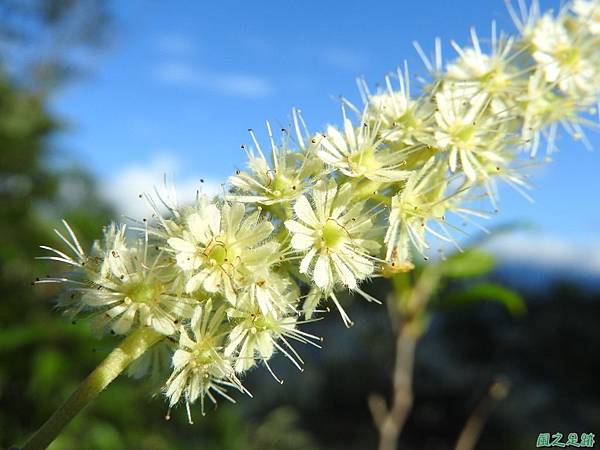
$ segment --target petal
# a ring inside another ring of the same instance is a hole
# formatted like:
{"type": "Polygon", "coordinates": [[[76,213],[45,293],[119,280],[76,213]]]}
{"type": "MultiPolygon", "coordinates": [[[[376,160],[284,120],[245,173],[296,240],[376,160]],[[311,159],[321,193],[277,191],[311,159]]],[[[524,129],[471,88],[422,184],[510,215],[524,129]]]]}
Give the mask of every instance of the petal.
{"type": "Polygon", "coordinates": [[[204,315],[205,309],[205,307],[199,306],[197,306],[194,310],[191,319],[191,328],[194,332],[195,336],[197,334],[201,334],[202,319],[204,315]]]}
{"type": "Polygon", "coordinates": [[[246,246],[250,247],[268,238],[272,232],[274,228],[273,224],[267,221],[263,221],[253,227],[243,234],[241,232],[237,237],[236,242],[241,243],[246,246]]]}
{"type": "Polygon", "coordinates": [[[121,316],[112,326],[112,330],[117,334],[125,334],[131,329],[136,313],[137,309],[134,307],[129,307],[121,316]]]}
{"type": "Polygon", "coordinates": [[[314,245],[314,238],[303,234],[293,234],[291,241],[291,245],[294,249],[299,250],[306,250],[314,245]]]}
{"type": "Polygon", "coordinates": [[[334,127],[328,125],[327,132],[327,138],[323,142],[327,140],[331,141],[331,142],[339,151],[341,153],[345,155],[348,154],[349,150],[346,141],[341,133],[334,127]]]}
{"type": "Polygon", "coordinates": [[[318,222],[317,218],[310,203],[304,195],[300,195],[296,201],[293,208],[295,213],[299,219],[309,225],[314,224],[318,222]]]}
{"type": "Polygon", "coordinates": [[[476,180],[477,176],[477,175],[469,158],[469,152],[463,149],[460,153],[462,166],[466,176],[472,181],[476,180]]]}
{"type": "Polygon", "coordinates": [[[184,271],[188,271],[196,269],[200,266],[202,262],[202,258],[192,253],[185,252],[181,252],[176,255],[176,259],[177,265],[183,269],[184,271]]]}
{"type": "Polygon", "coordinates": [[[261,355],[265,360],[269,359],[272,355],[274,350],[274,346],[269,331],[265,331],[257,334],[257,346],[259,351],[261,355]]]}
{"type": "Polygon", "coordinates": [[[349,288],[352,289],[356,288],[356,279],[353,273],[337,254],[332,254],[331,257],[335,270],[343,284],[349,288]]]}
{"type": "Polygon", "coordinates": [[[315,205],[315,212],[321,223],[324,223],[330,216],[333,203],[336,198],[337,190],[337,185],[334,179],[330,179],[326,182],[320,181],[316,184],[312,194],[315,205]]]}
{"type": "Polygon", "coordinates": [[[169,238],[167,242],[169,246],[171,246],[175,251],[181,252],[194,253],[196,249],[195,245],[188,241],[178,238],[169,238]]]}
{"type": "Polygon", "coordinates": [[[363,279],[372,273],[374,269],[374,266],[372,261],[360,255],[351,249],[345,248],[342,251],[342,256],[343,260],[352,271],[359,280],[363,279]]]}
{"type": "Polygon", "coordinates": [[[202,285],[204,289],[208,292],[218,292],[221,286],[220,285],[222,277],[219,269],[211,270],[207,269],[205,272],[205,277],[202,285]]]}
{"type": "Polygon", "coordinates": [[[248,331],[244,326],[238,325],[230,332],[229,337],[229,342],[225,348],[224,351],[225,356],[231,356],[240,345],[247,335],[248,331]]]}
{"type": "Polygon", "coordinates": [[[221,212],[216,205],[210,204],[204,212],[204,216],[208,219],[210,229],[213,235],[217,235],[220,234],[221,228],[221,212]]]}
{"type": "Polygon", "coordinates": [[[226,217],[228,229],[230,231],[235,231],[239,229],[240,225],[245,213],[245,206],[241,203],[233,203],[230,208],[226,217]]]}
{"type": "Polygon", "coordinates": [[[303,304],[303,312],[306,319],[311,319],[321,299],[322,294],[319,290],[315,289],[311,289],[305,300],[303,304]]]}
{"type": "Polygon", "coordinates": [[[204,271],[195,275],[186,282],[185,289],[186,293],[192,293],[199,289],[206,275],[204,271]]]}
{"type": "Polygon", "coordinates": [[[488,98],[486,93],[482,92],[473,99],[471,103],[472,105],[467,113],[464,118],[464,121],[469,124],[474,122],[479,114],[485,106],[487,102],[487,98],[488,98]]]}
{"type": "Polygon", "coordinates": [[[321,253],[317,260],[313,273],[313,276],[315,283],[319,288],[324,289],[329,288],[332,284],[332,276],[330,263],[329,258],[325,253],[321,253]]]}
{"type": "Polygon", "coordinates": [[[184,366],[189,362],[191,358],[191,354],[185,350],[177,349],[173,355],[172,359],[173,367],[176,369],[182,368],[184,366]]]}
{"type": "Polygon", "coordinates": [[[457,149],[453,147],[450,151],[449,160],[449,166],[451,171],[454,172],[456,171],[457,161],[457,149]]]}
{"type": "Polygon", "coordinates": [[[292,220],[287,220],[285,223],[286,228],[291,232],[294,233],[298,233],[308,235],[312,235],[315,231],[311,228],[309,228],[296,221],[292,220]]]}
{"type": "Polygon", "coordinates": [[[150,320],[150,324],[153,329],[162,334],[168,336],[173,334],[176,330],[174,325],[172,321],[166,317],[160,317],[152,316],[150,320]]]}
{"type": "MultiPolygon", "coordinates": [[[[194,239],[200,242],[206,242],[208,239],[209,224],[205,217],[197,213],[192,213],[187,219],[187,226],[194,239]]],[[[186,251],[182,249],[181,251],[186,251]]],[[[174,248],[176,247],[172,245],[174,248]]]]}
{"type": "Polygon", "coordinates": [[[315,255],[317,250],[313,248],[305,255],[301,262],[300,267],[300,273],[307,273],[307,272],[312,261],[315,255]]]}

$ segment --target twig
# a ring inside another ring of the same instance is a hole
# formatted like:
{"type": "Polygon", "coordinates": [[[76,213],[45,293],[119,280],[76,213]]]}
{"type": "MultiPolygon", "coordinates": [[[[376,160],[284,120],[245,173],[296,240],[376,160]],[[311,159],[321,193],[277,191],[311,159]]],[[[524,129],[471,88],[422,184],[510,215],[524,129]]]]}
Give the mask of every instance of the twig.
{"type": "Polygon", "coordinates": [[[393,395],[391,407],[387,410],[384,399],[371,396],[370,402],[371,410],[380,435],[379,450],[396,450],[398,438],[412,407],[413,399],[412,383],[415,351],[417,341],[417,337],[406,325],[402,325],[398,333],[396,341],[396,358],[393,377],[393,395]]]}
{"type": "Polygon", "coordinates": [[[396,450],[400,434],[405,424],[413,404],[413,391],[412,387],[416,345],[423,331],[423,319],[428,302],[432,295],[438,287],[440,275],[436,269],[431,267],[424,269],[419,278],[412,287],[403,292],[397,292],[389,298],[388,307],[393,332],[396,334],[395,361],[393,376],[393,393],[389,410],[385,401],[380,395],[371,395],[368,400],[369,407],[375,424],[379,433],[379,450],[396,450]]]}
{"type": "Polygon", "coordinates": [[[498,379],[492,383],[484,396],[473,411],[467,421],[456,443],[455,450],[474,450],[476,444],[480,436],[486,421],[489,417],[497,403],[502,400],[508,395],[510,387],[508,382],[503,379],[498,379]]]}

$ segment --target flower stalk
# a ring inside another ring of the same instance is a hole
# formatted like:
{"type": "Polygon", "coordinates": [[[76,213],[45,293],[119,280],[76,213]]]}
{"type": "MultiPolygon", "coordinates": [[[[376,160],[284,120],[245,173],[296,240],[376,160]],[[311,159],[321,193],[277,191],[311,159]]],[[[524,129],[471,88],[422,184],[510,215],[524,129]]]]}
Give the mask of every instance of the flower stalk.
{"type": "Polygon", "coordinates": [[[133,362],[164,337],[149,327],[140,327],[127,336],[93,371],[79,386],[76,390],[26,442],[20,450],[41,450],[47,448],[60,433],[65,426],[89,403],[129,366],[133,362]]]}
{"type": "Polygon", "coordinates": [[[416,348],[420,338],[425,330],[427,304],[438,286],[440,279],[440,273],[434,265],[426,267],[417,281],[411,285],[405,285],[397,280],[394,284],[395,292],[388,298],[388,310],[393,331],[396,336],[392,391],[389,408],[383,397],[377,394],[371,395],[368,400],[369,407],[375,424],[379,433],[379,450],[396,450],[399,437],[413,405],[413,377],[416,348]]]}

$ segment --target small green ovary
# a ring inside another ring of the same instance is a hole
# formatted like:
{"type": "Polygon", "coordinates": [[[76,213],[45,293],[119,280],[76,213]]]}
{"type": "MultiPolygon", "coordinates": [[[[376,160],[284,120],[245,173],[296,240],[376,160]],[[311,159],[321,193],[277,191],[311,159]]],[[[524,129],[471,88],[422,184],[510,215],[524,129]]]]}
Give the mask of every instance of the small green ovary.
{"type": "Polygon", "coordinates": [[[159,283],[143,282],[135,283],[128,287],[125,294],[127,298],[136,303],[150,304],[155,303],[159,300],[162,293],[162,285],[159,283]]]}
{"type": "Polygon", "coordinates": [[[500,92],[507,88],[509,83],[509,79],[507,75],[499,68],[495,68],[482,77],[482,82],[485,86],[488,92],[493,93],[500,92]]]}
{"type": "Polygon", "coordinates": [[[416,115],[412,109],[407,109],[403,114],[394,121],[394,126],[407,131],[413,131],[418,129],[423,125],[423,120],[416,115]]]}
{"type": "Polygon", "coordinates": [[[297,181],[290,178],[280,173],[277,173],[274,178],[270,186],[269,185],[272,196],[277,198],[290,196],[299,191],[300,189],[297,181]]]}
{"type": "Polygon", "coordinates": [[[564,47],[557,50],[556,55],[557,58],[563,66],[575,67],[579,64],[580,60],[580,53],[578,49],[574,47],[564,47]]]}
{"type": "Polygon", "coordinates": [[[206,366],[214,362],[214,343],[210,340],[204,340],[197,343],[196,347],[193,349],[192,354],[193,355],[192,366],[195,367],[206,366]]]}
{"type": "Polygon", "coordinates": [[[322,245],[330,249],[334,249],[340,246],[345,241],[347,234],[346,230],[335,221],[333,220],[328,220],[322,229],[320,233],[322,245]]]}
{"type": "Polygon", "coordinates": [[[352,171],[357,175],[363,175],[367,173],[375,171],[381,167],[381,163],[377,159],[375,155],[375,147],[368,147],[359,151],[355,152],[348,156],[348,163],[352,171]]]}
{"type": "Polygon", "coordinates": [[[475,126],[471,124],[460,124],[452,127],[449,131],[449,133],[454,143],[459,144],[468,145],[471,141],[475,135],[475,126]]]}
{"type": "Polygon", "coordinates": [[[225,246],[221,244],[215,244],[209,251],[207,257],[210,264],[216,265],[220,265],[224,264],[227,260],[227,256],[228,252],[225,246]]]}

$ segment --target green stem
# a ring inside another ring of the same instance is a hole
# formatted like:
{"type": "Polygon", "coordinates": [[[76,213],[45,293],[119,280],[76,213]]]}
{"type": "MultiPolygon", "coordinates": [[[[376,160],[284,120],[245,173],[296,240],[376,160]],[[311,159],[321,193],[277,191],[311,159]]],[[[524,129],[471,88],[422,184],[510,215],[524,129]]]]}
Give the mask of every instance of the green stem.
{"type": "Polygon", "coordinates": [[[80,385],[76,390],[26,442],[20,450],[41,450],[47,448],[60,433],[65,426],[90,402],[120,374],[126,367],[164,337],[149,327],[142,327],[132,333],[122,341],[96,368],[80,385]]]}

